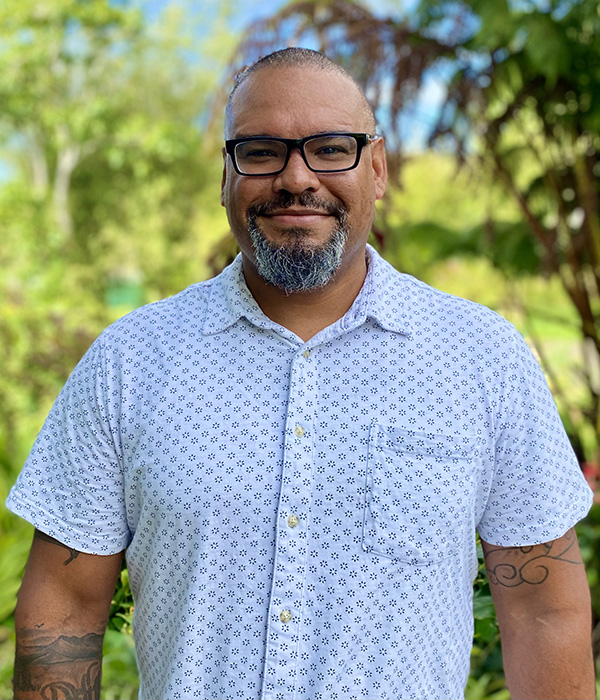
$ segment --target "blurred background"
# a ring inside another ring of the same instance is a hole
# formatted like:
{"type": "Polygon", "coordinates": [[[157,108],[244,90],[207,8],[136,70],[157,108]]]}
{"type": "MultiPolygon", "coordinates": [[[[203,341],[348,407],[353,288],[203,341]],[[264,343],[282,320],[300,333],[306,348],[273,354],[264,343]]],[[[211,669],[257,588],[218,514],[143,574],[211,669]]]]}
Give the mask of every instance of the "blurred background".
{"type": "MultiPolygon", "coordinates": [[[[596,495],[596,505],[578,530],[593,597],[595,658],[600,652],[600,430],[600,3],[590,0],[309,0],[291,3],[280,0],[1,0],[0,19],[0,502],[5,498],[56,395],[78,360],[105,326],[137,306],[160,299],[219,272],[237,253],[220,203],[222,112],[235,73],[262,55],[290,45],[320,49],[347,68],[363,86],[376,111],[380,133],[386,137],[393,180],[387,198],[379,205],[371,242],[396,267],[446,291],[486,304],[515,323],[540,361],[583,470],[596,495]]],[[[32,535],[31,528],[0,506],[0,698],[11,698],[14,604],[32,535]]],[[[137,678],[130,626],[132,606],[125,569],[115,596],[105,644],[103,699],[137,698],[137,678]]],[[[476,629],[467,699],[509,698],[502,673],[498,631],[482,568],[475,592],[476,629]]]]}

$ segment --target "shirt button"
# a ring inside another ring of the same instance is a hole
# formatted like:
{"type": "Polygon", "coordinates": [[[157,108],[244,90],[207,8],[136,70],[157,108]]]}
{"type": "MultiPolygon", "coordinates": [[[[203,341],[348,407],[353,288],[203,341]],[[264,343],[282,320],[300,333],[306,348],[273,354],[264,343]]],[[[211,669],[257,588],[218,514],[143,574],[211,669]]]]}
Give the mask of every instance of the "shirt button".
{"type": "Polygon", "coordinates": [[[295,435],[299,437],[304,437],[306,432],[304,428],[301,426],[299,425],[295,427],[295,435]]]}
{"type": "Polygon", "coordinates": [[[296,527],[299,523],[299,519],[297,515],[293,514],[288,517],[287,521],[288,525],[292,528],[296,527]]]}
{"type": "Polygon", "coordinates": [[[306,360],[310,355],[310,350],[306,349],[302,354],[302,355],[306,360]]]}
{"type": "Polygon", "coordinates": [[[292,613],[288,610],[282,610],[279,615],[281,623],[288,623],[292,618],[292,613]]]}

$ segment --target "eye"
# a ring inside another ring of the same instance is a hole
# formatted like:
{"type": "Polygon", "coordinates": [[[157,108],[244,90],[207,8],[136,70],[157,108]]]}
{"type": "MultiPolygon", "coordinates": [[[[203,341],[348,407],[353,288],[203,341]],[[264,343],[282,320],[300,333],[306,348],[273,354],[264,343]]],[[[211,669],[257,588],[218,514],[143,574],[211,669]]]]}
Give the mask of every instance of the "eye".
{"type": "Polygon", "coordinates": [[[306,151],[311,159],[316,159],[321,162],[327,161],[344,162],[354,159],[356,152],[356,141],[353,137],[339,136],[332,136],[328,137],[316,138],[306,144],[306,151]]]}
{"type": "Polygon", "coordinates": [[[250,141],[238,144],[236,148],[236,156],[239,160],[257,162],[262,162],[281,158],[285,150],[285,146],[277,142],[261,141],[250,141]]]}
{"type": "Polygon", "coordinates": [[[337,145],[328,145],[320,148],[315,151],[315,155],[322,156],[333,156],[341,154],[348,154],[349,152],[347,148],[337,145]]]}
{"type": "Polygon", "coordinates": [[[257,148],[250,150],[243,153],[242,156],[247,159],[260,159],[277,157],[277,155],[274,151],[263,148],[257,148]]]}

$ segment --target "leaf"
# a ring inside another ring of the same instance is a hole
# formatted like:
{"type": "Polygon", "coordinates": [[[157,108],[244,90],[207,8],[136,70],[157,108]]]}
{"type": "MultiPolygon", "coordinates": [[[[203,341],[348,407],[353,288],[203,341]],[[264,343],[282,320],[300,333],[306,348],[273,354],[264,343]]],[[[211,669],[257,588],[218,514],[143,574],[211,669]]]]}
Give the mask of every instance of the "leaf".
{"type": "Polygon", "coordinates": [[[477,255],[482,255],[488,258],[497,269],[510,276],[517,275],[531,275],[540,272],[542,261],[542,255],[537,242],[532,235],[529,227],[524,221],[509,222],[501,221],[489,221],[473,228],[468,233],[466,240],[470,240],[470,245],[465,245],[464,250],[471,250],[477,255]]]}
{"type": "Polygon", "coordinates": [[[490,619],[495,620],[495,610],[492,599],[490,594],[486,594],[480,590],[475,592],[473,599],[473,612],[475,620],[486,620],[490,619]]]}
{"type": "Polygon", "coordinates": [[[17,593],[19,589],[31,541],[30,538],[23,539],[10,535],[3,535],[0,551],[0,623],[11,616],[15,608],[17,593]]]}
{"type": "Polygon", "coordinates": [[[545,76],[548,88],[553,88],[561,76],[570,71],[570,49],[568,41],[559,24],[555,22],[549,14],[537,12],[524,17],[524,23],[528,30],[528,37],[523,50],[525,56],[528,60],[532,73],[545,76]]]}
{"type": "Polygon", "coordinates": [[[475,639],[485,643],[489,643],[495,639],[498,634],[498,627],[496,621],[489,618],[483,619],[475,619],[475,639]]]}

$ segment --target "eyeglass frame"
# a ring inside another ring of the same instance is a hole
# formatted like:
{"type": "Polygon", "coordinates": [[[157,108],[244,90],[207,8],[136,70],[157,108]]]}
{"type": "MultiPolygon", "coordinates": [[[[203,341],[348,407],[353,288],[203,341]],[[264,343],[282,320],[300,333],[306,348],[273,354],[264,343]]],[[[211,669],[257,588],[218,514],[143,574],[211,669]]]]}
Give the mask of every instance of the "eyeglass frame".
{"type": "Polygon", "coordinates": [[[363,148],[379,138],[379,136],[365,133],[341,132],[325,132],[298,139],[289,139],[267,136],[254,136],[225,140],[225,151],[231,158],[235,172],[244,177],[268,177],[280,174],[285,170],[289,162],[292,149],[297,148],[309,170],[316,173],[335,173],[346,172],[356,168],[360,161],[363,148]],[[316,169],[311,167],[308,162],[304,150],[305,144],[309,141],[317,138],[343,136],[353,137],[356,141],[357,145],[356,158],[354,164],[347,168],[331,170],[327,169],[316,169]],[[278,170],[267,173],[244,173],[239,169],[235,155],[235,148],[240,143],[252,141],[275,141],[285,144],[287,151],[283,166],[278,170]]]}

